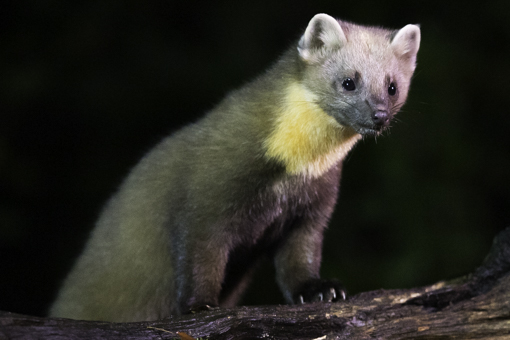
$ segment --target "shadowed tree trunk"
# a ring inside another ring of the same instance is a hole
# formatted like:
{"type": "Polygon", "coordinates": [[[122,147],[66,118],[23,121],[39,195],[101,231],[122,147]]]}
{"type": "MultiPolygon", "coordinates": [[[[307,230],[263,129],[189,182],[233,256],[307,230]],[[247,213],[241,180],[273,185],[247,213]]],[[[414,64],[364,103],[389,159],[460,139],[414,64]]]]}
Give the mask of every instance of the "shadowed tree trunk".
{"type": "Polygon", "coordinates": [[[510,339],[510,231],[510,227],[496,237],[492,248],[483,265],[466,277],[447,282],[440,282],[430,286],[404,290],[380,290],[358,294],[343,302],[285,306],[242,307],[210,311],[152,322],[118,323],[96,322],[26,316],[0,311],[0,339],[37,339],[44,338],[67,339],[191,339],[200,337],[206,339],[510,339]]]}

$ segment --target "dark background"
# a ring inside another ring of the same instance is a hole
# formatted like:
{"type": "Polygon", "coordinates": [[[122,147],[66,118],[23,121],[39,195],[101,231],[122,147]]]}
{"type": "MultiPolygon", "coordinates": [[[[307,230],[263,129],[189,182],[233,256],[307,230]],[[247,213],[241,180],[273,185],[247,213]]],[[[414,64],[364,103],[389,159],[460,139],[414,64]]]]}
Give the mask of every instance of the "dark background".
{"type": "MultiPolygon", "coordinates": [[[[100,209],[135,162],[166,134],[196,119],[216,104],[228,91],[242,85],[267,68],[300,35],[314,14],[322,12],[357,23],[399,28],[409,23],[421,23],[422,42],[410,99],[386,137],[362,140],[345,162],[339,205],[326,236],[322,275],[341,278],[351,293],[381,288],[406,288],[464,275],[481,263],[495,234],[510,224],[510,82],[510,1],[460,2],[430,1],[315,1],[197,2],[118,0],[106,1],[4,0],[0,6],[0,309],[21,313],[42,315],[87,238],[100,209]]],[[[258,304],[281,302],[269,264],[259,274],[245,303],[258,304]]]]}

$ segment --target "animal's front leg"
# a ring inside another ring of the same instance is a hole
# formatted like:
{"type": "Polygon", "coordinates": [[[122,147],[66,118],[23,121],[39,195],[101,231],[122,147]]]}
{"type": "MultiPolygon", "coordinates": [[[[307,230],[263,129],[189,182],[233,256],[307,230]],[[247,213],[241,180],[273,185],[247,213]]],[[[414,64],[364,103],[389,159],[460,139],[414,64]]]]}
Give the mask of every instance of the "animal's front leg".
{"type": "Polygon", "coordinates": [[[311,222],[304,222],[295,228],[291,233],[283,242],[283,244],[276,254],[275,259],[276,274],[278,283],[288,303],[292,303],[296,304],[321,301],[332,302],[345,299],[345,291],[342,285],[336,280],[327,280],[321,279],[319,274],[322,248],[323,232],[324,227],[316,226],[311,222]]]}
{"type": "Polygon", "coordinates": [[[229,248],[229,244],[224,236],[218,235],[199,235],[195,237],[190,237],[180,248],[175,257],[176,267],[176,275],[177,299],[179,307],[179,312],[183,314],[213,309],[219,305],[219,298],[225,274],[225,269],[228,257],[229,248]]]}

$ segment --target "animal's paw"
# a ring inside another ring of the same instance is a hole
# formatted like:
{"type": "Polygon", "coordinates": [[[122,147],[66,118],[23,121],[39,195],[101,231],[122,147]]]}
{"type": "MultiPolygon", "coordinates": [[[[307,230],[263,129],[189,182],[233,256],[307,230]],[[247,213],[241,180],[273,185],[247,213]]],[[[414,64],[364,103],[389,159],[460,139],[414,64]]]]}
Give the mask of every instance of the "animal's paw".
{"type": "Polygon", "coordinates": [[[327,302],[335,302],[346,299],[346,291],[339,281],[335,280],[329,280],[315,279],[307,282],[300,287],[300,288],[293,296],[294,303],[298,304],[318,302],[322,301],[327,302]]]}
{"type": "Polygon", "coordinates": [[[189,314],[193,314],[201,312],[206,311],[218,310],[219,308],[218,306],[210,304],[205,304],[201,305],[198,305],[191,307],[188,313],[189,314]]]}

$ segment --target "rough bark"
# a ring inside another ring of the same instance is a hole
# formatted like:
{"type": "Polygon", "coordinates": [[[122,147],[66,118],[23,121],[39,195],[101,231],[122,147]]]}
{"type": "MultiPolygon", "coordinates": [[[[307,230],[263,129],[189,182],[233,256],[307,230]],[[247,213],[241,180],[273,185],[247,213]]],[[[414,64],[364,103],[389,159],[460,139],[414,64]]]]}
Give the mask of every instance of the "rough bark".
{"type": "Polygon", "coordinates": [[[295,306],[277,306],[243,307],[210,311],[152,322],[120,323],[96,322],[26,316],[0,311],[0,339],[38,339],[42,338],[63,339],[95,339],[99,338],[118,339],[187,339],[184,334],[178,335],[179,331],[196,338],[213,339],[510,339],[510,232],[509,228],[496,237],[491,251],[481,266],[468,276],[448,282],[440,282],[430,286],[404,290],[383,290],[361,293],[341,303],[312,304],[295,306]]]}

